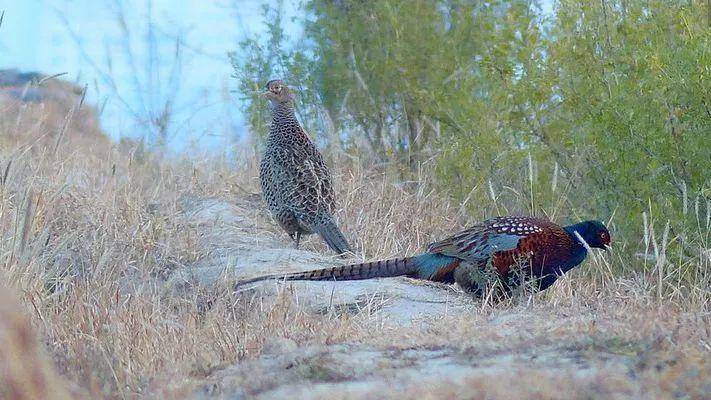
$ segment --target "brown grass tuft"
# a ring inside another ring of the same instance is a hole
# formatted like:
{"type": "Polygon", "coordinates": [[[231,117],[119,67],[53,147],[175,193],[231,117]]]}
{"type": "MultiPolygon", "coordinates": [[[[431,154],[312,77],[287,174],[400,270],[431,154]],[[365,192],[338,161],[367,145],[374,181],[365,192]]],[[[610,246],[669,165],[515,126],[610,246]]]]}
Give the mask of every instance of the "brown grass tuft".
{"type": "Polygon", "coordinates": [[[70,396],[64,380],[58,377],[52,361],[46,356],[35,332],[28,320],[23,308],[12,291],[6,287],[0,285],[0,398],[19,400],[58,400],[78,398],[77,394],[70,396]]]}

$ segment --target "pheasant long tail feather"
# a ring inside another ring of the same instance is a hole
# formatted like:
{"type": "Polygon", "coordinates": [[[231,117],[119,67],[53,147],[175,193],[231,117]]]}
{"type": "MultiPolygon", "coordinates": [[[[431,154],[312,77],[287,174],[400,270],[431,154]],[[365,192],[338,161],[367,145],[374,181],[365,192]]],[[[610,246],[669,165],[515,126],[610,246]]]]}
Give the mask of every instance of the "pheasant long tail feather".
{"type": "Polygon", "coordinates": [[[327,221],[314,227],[314,231],[322,237],[331,249],[340,254],[351,251],[351,248],[344,236],[332,219],[328,219],[327,221]]]}
{"type": "Polygon", "coordinates": [[[369,262],[295,273],[266,275],[238,282],[235,287],[240,287],[247,284],[268,280],[279,280],[296,281],[300,280],[313,281],[336,281],[359,280],[401,276],[405,276],[442,282],[453,282],[452,273],[459,264],[461,260],[451,257],[429,253],[425,253],[418,256],[369,262]]]}
{"type": "Polygon", "coordinates": [[[240,287],[248,284],[267,280],[308,281],[334,281],[359,280],[388,277],[403,276],[415,276],[417,273],[417,266],[416,257],[409,257],[355,264],[302,272],[285,274],[276,274],[263,276],[238,282],[235,287],[240,287]]]}

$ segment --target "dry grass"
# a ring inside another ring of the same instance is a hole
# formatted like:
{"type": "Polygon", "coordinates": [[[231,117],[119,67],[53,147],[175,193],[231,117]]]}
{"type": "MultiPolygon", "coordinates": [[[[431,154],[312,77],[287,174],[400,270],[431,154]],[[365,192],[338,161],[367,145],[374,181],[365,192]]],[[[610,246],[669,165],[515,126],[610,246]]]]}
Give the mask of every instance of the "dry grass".
{"type": "Polygon", "coordinates": [[[6,287],[0,285],[0,398],[19,400],[27,400],[48,398],[61,399],[71,399],[70,395],[65,382],[57,376],[54,367],[39,344],[38,339],[34,331],[27,320],[26,313],[23,306],[17,302],[15,293],[6,287]]]}
{"type": "MultiPolygon", "coordinates": [[[[264,342],[284,337],[302,346],[347,343],[398,349],[448,347],[465,354],[494,355],[502,351],[517,352],[536,347],[565,346],[589,353],[592,360],[601,352],[626,352],[637,362],[638,384],[649,385],[648,397],[686,396],[700,399],[709,384],[710,325],[709,306],[710,249],[707,242],[690,244],[695,252],[682,259],[667,259],[663,250],[674,238],[650,231],[665,231],[656,221],[647,222],[649,237],[625,240],[610,257],[596,257],[547,292],[494,305],[476,301],[477,314],[450,316],[422,329],[385,328],[367,314],[344,316],[313,314],[301,308],[287,289],[275,304],[266,308],[256,300],[227,293],[206,313],[199,308],[200,287],[180,298],[167,295],[159,283],[174,270],[207,256],[196,245],[201,231],[180,223],[181,199],[205,196],[231,202],[250,201],[249,193],[258,193],[254,155],[242,157],[238,163],[209,158],[166,161],[125,148],[73,134],[64,137],[56,155],[53,140],[35,140],[58,134],[35,124],[29,112],[12,124],[2,126],[0,149],[2,184],[0,191],[0,268],[4,284],[17,290],[21,305],[10,307],[26,313],[58,372],[81,393],[91,398],[187,397],[216,370],[260,356],[264,342]],[[514,332],[490,321],[508,315],[518,318],[514,332]],[[645,260],[631,256],[637,252],[649,255],[645,260]]],[[[431,241],[464,226],[471,216],[435,192],[424,169],[415,183],[396,182],[390,173],[345,162],[336,170],[341,208],[339,222],[366,259],[414,253],[431,241]]],[[[413,387],[409,391],[384,394],[405,399],[415,395],[425,398],[478,397],[500,398],[523,397],[544,398],[635,397],[630,378],[601,368],[582,389],[568,376],[533,370],[502,371],[499,377],[471,377],[457,384],[413,387]]],[[[63,398],[64,394],[48,363],[39,356],[36,368],[12,370],[11,379],[30,379],[52,396],[28,395],[24,398],[63,398]],[[37,380],[33,374],[48,377],[37,380]]],[[[3,299],[2,319],[9,312],[13,321],[0,327],[3,350],[13,334],[32,341],[30,331],[3,299]]],[[[257,208],[250,214],[264,230],[279,231],[257,208]]],[[[11,342],[9,349],[36,354],[36,345],[11,342]]],[[[305,248],[326,251],[322,243],[313,237],[305,242],[305,248]]],[[[708,238],[708,215],[699,215],[701,236],[708,238]]],[[[329,379],[316,373],[314,381],[329,379]]],[[[0,395],[8,394],[7,382],[0,395]]]]}

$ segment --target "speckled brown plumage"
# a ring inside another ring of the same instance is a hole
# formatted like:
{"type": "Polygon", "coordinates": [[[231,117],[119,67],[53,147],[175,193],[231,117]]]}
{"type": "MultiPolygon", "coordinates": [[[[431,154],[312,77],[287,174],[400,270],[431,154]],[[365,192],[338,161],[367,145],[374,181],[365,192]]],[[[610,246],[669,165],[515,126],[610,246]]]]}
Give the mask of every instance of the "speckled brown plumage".
{"type": "Polygon", "coordinates": [[[264,197],[271,213],[279,224],[295,242],[298,248],[300,236],[314,233],[318,233],[334,251],[340,254],[350,250],[350,246],[334,222],[333,215],[336,209],[335,199],[330,172],[319,151],[300,125],[295,115],[292,95],[286,85],[280,80],[272,80],[267,85],[267,90],[264,95],[270,100],[273,116],[264,154],[260,166],[260,180],[264,197]]]}

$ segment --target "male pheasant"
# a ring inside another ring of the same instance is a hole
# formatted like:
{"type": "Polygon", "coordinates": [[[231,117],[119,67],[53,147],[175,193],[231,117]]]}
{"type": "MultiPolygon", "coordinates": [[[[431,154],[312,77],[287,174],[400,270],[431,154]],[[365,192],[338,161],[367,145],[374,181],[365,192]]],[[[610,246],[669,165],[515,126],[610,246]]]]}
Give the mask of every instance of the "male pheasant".
{"type": "Polygon", "coordinates": [[[302,235],[317,233],[322,237],[331,249],[340,254],[352,250],[332,217],[336,207],[330,172],[317,148],[297,121],[294,111],[293,97],[288,87],[280,79],[267,82],[265,96],[271,103],[273,117],[266,143],[266,147],[260,166],[260,180],[263,193],[270,211],[280,225],[295,242],[297,249],[302,235]]]}
{"type": "Polygon", "coordinates": [[[417,256],[349,265],[284,275],[270,275],[239,282],[237,286],[269,279],[325,281],[357,280],[399,276],[403,276],[447,283],[458,283],[463,289],[479,295],[496,280],[502,283],[505,290],[509,291],[525,282],[538,290],[545,290],[566,272],[578,265],[586,258],[588,248],[608,248],[611,238],[608,229],[600,221],[585,221],[569,226],[561,227],[545,219],[520,216],[492,218],[441,241],[431,244],[426,252],[417,256]]]}

